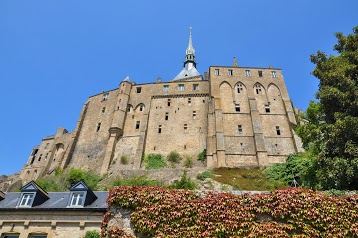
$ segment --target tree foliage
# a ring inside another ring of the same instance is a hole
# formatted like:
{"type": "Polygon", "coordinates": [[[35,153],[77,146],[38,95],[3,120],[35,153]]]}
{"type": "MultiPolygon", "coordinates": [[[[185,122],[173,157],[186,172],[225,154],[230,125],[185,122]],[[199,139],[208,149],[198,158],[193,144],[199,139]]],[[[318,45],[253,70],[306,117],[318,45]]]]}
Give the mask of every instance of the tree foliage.
{"type": "Polygon", "coordinates": [[[316,95],[318,102],[311,102],[304,117],[309,122],[298,127],[297,131],[302,138],[305,148],[313,151],[317,156],[316,164],[319,186],[325,189],[337,188],[338,189],[358,189],[358,79],[358,26],[353,29],[353,34],[345,36],[341,33],[336,33],[338,43],[333,47],[339,54],[327,56],[324,52],[318,51],[316,55],[311,55],[311,60],[316,66],[312,74],[319,79],[319,89],[316,95]]]}

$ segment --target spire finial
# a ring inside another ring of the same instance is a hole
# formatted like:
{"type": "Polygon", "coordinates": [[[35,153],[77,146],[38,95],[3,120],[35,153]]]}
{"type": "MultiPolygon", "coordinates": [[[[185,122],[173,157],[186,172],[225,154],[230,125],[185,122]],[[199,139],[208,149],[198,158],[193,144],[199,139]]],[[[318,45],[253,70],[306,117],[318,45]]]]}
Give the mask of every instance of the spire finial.
{"type": "Polygon", "coordinates": [[[233,64],[234,67],[238,67],[238,65],[236,57],[234,57],[233,64]]]}
{"type": "Polygon", "coordinates": [[[184,67],[188,66],[188,68],[195,67],[196,67],[195,56],[195,51],[193,47],[192,40],[192,28],[191,26],[189,27],[190,33],[189,38],[189,42],[188,46],[186,50],[186,55],[184,65],[184,67]]]}

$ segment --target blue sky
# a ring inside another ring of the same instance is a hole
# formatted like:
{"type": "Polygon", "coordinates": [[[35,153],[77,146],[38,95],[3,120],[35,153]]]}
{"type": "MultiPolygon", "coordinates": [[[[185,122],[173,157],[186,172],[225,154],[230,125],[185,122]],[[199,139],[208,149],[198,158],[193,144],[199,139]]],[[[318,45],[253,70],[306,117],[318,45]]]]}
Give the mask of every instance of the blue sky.
{"type": "Polygon", "coordinates": [[[319,50],[332,54],[332,48],[336,41],[333,32],[351,33],[354,26],[358,24],[358,0],[335,1],[331,0],[322,1],[302,0],[298,1],[276,0],[227,0],[217,1],[191,0],[171,1],[165,0],[157,1],[109,0],[103,1],[81,0],[0,0],[0,80],[1,84],[0,103],[1,112],[0,121],[0,174],[10,174],[20,170],[27,160],[33,146],[38,145],[43,137],[54,134],[58,127],[65,127],[70,131],[74,129],[82,106],[89,96],[118,87],[119,83],[128,75],[137,83],[154,82],[158,76],[166,81],[174,78],[180,72],[188,42],[189,26],[193,26],[193,40],[199,72],[203,74],[212,65],[232,65],[233,56],[237,57],[240,66],[257,67],[267,67],[271,64],[275,67],[282,69],[291,99],[296,107],[306,110],[309,100],[313,99],[319,81],[309,74],[315,68],[309,59],[309,55],[319,50]]]}

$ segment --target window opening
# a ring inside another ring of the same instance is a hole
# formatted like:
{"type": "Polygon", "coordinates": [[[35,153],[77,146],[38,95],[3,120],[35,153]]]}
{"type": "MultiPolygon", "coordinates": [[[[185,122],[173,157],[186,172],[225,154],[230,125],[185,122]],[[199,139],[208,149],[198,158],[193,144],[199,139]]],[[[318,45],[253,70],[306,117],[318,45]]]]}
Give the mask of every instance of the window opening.
{"type": "Polygon", "coordinates": [[[191,102],[191,98],[188,98],[188,103],[190,107],[191,102]]]}
{"type": "Polygon", "coordinates": [[[215,75],[218,76],[220,75],[220,73],[219,69],[215,69],[215,75]]]}
{"type": "Polygon", "coordinates": [[[9,235],[4,235],[3,238],[19,238],[20,234],[7,234],[9,235]]]}
{"type": "Polygon", "coordinates": [[[188,133],[187,132],[188,127],[187,124],[184,124],[184,133],[188,133]]]}
{"type": "Polygon", "coordinates": [[[263,77],[263,71],[259,70],[258,73],[259,77],[263,77]]]}
{"type": "Polygon", "coordinates": [[[140,127],[140,121],[136,121],[136,125],[135,129],[139,129],[140,127]]]}
{"type": "Polygon", "coordinates": [[[159,125],[158,129],[158,133],[161,133],[162,131],[162,125],[159,125]]]}
{"type": "Polygon", "coordinates": [[[165,119],[167,122],[168,118],[168,112],[166,112],[165,115],[165,119]]]}
{"type": "Polygon", "coordinates": [[[155,151],[156,150],[156,146],[154,146],[153,150],[155,151]]]}
{"type": "Polygon", "coordinates": [[[47,160],[48,154],[47,152],[44,159],[47,160]]]}
{"type": "Polygon", "coordinates": [[[79,193],[74,193],[72,194],[70,206],[83,206],[83,202],[84,194],[83,192],[79,193]]]}
{"type": "Polygon", "coordinates": [[[243,85],[242,84],[238,84],[237,87],[237,91],[239,94],[242,90],[243,92],[243,85]]]}
{"type": "Polygon", "coordinates": [[[196,119],[196,111],[193,111],[193,115],[192,113],[193,119],[196,119]]]}
{"type": "Polygon", "coordinates": [[[141,93],[141,89],[143,89],[141,87],[137,87],[136,89],[136,93],[139,93],[137,94],[141,93]]]}
{"type": "Polygon", "coordinates": [[[250,70],[245,70],[245,75],[246,77],[250,77],[251,75],[251,74],[250,70]]]}
{"type": "Polygon", "coordinates": [[[269,105],[265,105],[265,111],[266,113],[270,113],[270,109],[269,105]]]}
{"type": "Polygon", "coordinates": [[[107,107],[103,107],[101,113],[102,116],[105,112],[106,108],[107,107]]]}
{"type": "Polygon", "coordinates": [[[168,99],[167,104],[167,106],[170,106],[171,104],[171,99],[168,99]]]}
{"type": "Polygon", "coordinates": [[[143,111],[143,107],[144,109],[143,105],[140,105],[139,110],[142,111],[143,111]]]}
{"type": "Polygon", "coordinates": [[[238,131],[239,135],[242,135],[243,133],[242,125],[238,125],[238,131]]]}
{"type": "Polygon", "coordinates": [[[256,94],[259,94],[261,91],[261,86],[257,84],[255,86],[256,94]]]}
{"type": "Polygon", "coordinates": [[[34,194],[32,193],[24,193],[21,199],[20,206],[21,207],[29,207],[33,204],[32,203],[34,197],[34,194]]]}
{"type": "Polygon", "coordinates": [[[38,160],[39,161],[41,161],[42,157],[42,154],[40,154],[38,160]]]}
{"type": "Polygon", "coordinates": [[[235,110],[236,112],[240,112],[240,105],[239,104],[235,106],[235,110]]]}
{"type": "Polygon", "coordinates": [[[279,126],[276,126],[276,133],[277,135],[281,135],[281,132],[279,126]]]}
{"type": "Polygon", "coordinates": [[[49,143],[46,143],[45,147],[44,148],[44,149],[48,149],[49,143]]]}
{"type": "Polygon", "coordinates": [[[229,69],[228,71],[228,75],[231,76],[233,76],[233,70],[229,69]]]}
{"type": "Polygon", "coordinates": [[[199,84],[193,84],[193,89],[194,91],[198,91],[199,89],[199,84]]]}
{"type": "Polygon", "coordinates": [[[272,74],[272,78],[276,78],[277,76],[276,71],[272,71],[271,74],[272,74]]]}
{"type": "Polygon", "coordinates": [[[179,92],[180,91],[184,91],[185,89],[184,84],[179,84],[178,87],[179,92]]]}
{"type": "Polygon", "coordinates": [[[104,92],[102,101],[104,101],[108,100],[109,94],[110,93],[105,93],[104,92]]]}
{"type": "Polygon", "coordinates": [[[187,145],[184,145],[184,149],[185,151],[187,147],[185,146],[187,145]]]}
{"type": "Polygon", "coordinates": [[[163,85],[163,92],[168,92],[169,90],[169,85],[163,85]]]}
{"type": "Polygon", "coordinates": [[[131,112],[131,106],[128,106],[127,108],[127,112],[131,112]]]}
{"type": "Polygon", "coordinates": [[[98,132],[99,131],[101,127],[101,123],[98,123],[97,126],[96,132],[98,132]]]}

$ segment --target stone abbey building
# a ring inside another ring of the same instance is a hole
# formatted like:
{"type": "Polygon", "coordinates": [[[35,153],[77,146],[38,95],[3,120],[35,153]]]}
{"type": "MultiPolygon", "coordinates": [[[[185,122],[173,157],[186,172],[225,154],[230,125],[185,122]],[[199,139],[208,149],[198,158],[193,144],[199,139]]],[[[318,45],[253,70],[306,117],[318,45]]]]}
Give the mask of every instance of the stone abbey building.
{"type": "Polygon", "coordinates": [[[82,109],[75,130],[70,132],[62,128],[58,128],[56,135],[45,137],[39,146],[34,147],[27,163],[21,172],[21,180],[25,183],[51,173],[55,168],[78,167],[86,167],[100,174],[105,174],[112,169],[139,169],[143,167],[143,154],[158,153],[166,155],[172,151],[177,151],[183,155],[187,155],[195,157],[206,148],[206,167],[241,167],[266,166],[279,162],[284,162],[288,154],[301,150],[299,139],[295,134],[293,128],[296,123],[294,110],[286,88],[281,69],[275,68],[239,67],[234,59],[234,66],[210,66],[203,76],[196,69],[195,51],[192,44],[192,36],[190,31],[189,43],[186,53],[183,70],[172,80],[163,83],[159,77],[156,82],[144,84],[136,84],[127,77],[120,83],[118,88],[89,97],[82,109]],[[114,162],[124,155],[130,160],[126,166],[114,162]]]}

